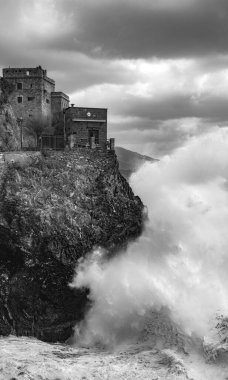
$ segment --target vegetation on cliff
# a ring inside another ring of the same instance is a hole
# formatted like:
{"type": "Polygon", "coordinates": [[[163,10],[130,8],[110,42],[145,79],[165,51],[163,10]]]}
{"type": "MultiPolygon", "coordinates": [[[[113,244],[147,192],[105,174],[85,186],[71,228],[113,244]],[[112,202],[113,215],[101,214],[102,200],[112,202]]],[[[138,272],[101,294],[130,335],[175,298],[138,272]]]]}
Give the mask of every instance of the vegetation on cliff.
{"type": "Polygon", "coordinates": [[[1,106],[8,103],[9,96],[12,92],[14,90],[14,86],[13,84],[8,82],[5,78],[0,78],[0,106],[1,106]]]}
{"type": "Polygon", "coordinates": [[[12,108],[8,102],[8,98],[13,89],[13,85],[7,82],[4,78],[0,78],[0,151],[4,151],[17,150],[20,145],[20,132],[18,124],[12,108]]]}
{"type": "Polygon", "coordinates": [[[95,246],[102,246],[112,253],[141,232],[143,206],[139,198],[135,197],[129,185],[119,172],[116,156],[109,153],[95,152],[83,149],[72,152],[51,152],[44,156],[36,154],[30,157],[29,165],[21,159],[3,166],[0,182],[0,334],[6,335],[12,333],[23,335],[33,335],[44,340],[64,340],[70,336],[75,323],[83,317],[87,304],[87,291],[71,290],[68,285],[72,278],[78,259],[88,253],[95,246]]]}

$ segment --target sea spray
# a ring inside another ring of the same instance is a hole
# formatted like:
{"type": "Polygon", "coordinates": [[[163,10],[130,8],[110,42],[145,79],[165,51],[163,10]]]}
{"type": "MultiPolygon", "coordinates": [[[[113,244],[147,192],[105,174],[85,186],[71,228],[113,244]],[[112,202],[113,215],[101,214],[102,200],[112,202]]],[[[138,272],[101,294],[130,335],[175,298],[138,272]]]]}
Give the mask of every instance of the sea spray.
{"type": "Polygon", "coordinates": [[[89,344],[99,341],[105,344],[111,344],[132,339],[139,334],[150,311],[167,308],[170,312],[173,321],[181,325],[186,333],[194,333],[201,337],[207,334],[210,327],[210,322],[216,313],[228,314],[228,200],[228,129],[215,128],[210,133],[191,139],[186,146],[155,164],[145,164],[131,179],[131,185],[135,193],[139,195],[148,209],[149,220],[141,237],[129,246],[126,252],[121,252],[116,257],[105,261],[101,251],[95,251],[79,265],[73,285],[77,287],[88,287],[93,304],[79,329],[78,336],[89,344]]]}

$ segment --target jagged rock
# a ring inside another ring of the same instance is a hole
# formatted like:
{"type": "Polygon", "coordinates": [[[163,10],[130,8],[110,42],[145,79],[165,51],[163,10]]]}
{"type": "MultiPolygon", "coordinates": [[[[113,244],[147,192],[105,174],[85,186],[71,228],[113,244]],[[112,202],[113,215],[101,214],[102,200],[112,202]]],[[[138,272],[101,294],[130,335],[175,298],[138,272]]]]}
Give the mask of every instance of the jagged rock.
{"type": "Polygon", "coordinates": [[[14,114],[12,107],[7,103],[5,104],[0,104],[0,151],[8,151],[15,150],[19,149],[20,145],[20,129],[14,114]]]}
{"type": "Polygon", "coordinates": [[[218,315],[213,322],[214,322],[208,335],[204,337],[203,346],[206,358],[208,362],[224,361],[227,362],[228,358],[228,318],[222,315],[218,315]]]}
{"type": "Polygon", "coordinates": [[[96,246],[101,246],[107,249],[110,254],[115,254],[116,250],[140,234],[143,222],[143,206],[139,198],[135,197],[127,182],[119,173],[116,155],[83,149],[72,152],[48,152],[45,157],[34,155],[30,165],[20,165],[17,161],[5,163],[0,179],[0,325],[0,334],[32,335],[47,341],[63,341],[69,337],[76,322],[82,319],[88,305],[87,298],[88,289],[74,290],[69,287],[78,260],[96,246]]]}

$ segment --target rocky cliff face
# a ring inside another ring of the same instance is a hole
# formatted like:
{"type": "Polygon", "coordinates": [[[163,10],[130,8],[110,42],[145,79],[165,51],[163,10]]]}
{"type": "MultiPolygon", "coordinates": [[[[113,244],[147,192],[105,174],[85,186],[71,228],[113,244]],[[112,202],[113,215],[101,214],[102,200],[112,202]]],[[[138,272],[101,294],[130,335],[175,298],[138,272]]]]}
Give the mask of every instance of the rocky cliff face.
{"type": "Polygon", "coordinates": [[[76,322],[82,318],[88,305],[87,300],[87,290],[74,290],[69,287],[79,258],[85,255],[96,246],[101,246],[107,249],[110,254],[114,254],[117,249],[140,234],[143,221],[143,206],[139,198],[135,197],[129,185],[119,172],[116,156],[112,154],[82,150],[71,152],[58,152],[46,154],[46,157],[35,154],[27,160],[20,156],[3,164],[0,173],[0,328],[0,334],[32,335],[47,341],[63,341],[69,337],[76,322]]]}
{"type": "Polygon", "coordinates": [[[20,145],[20,130],[16,119],[11,106],[7,103],[2,105],[0,100],[0,151],[6,151],[15,150],[19,149],[20,145]]]}

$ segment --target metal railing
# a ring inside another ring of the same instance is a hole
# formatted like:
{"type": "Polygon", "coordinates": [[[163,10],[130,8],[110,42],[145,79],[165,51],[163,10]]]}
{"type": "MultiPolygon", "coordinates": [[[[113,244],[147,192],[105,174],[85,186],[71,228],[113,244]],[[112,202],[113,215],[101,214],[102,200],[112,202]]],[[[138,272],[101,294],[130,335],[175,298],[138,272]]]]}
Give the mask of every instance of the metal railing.
{"type": "Polygon", "coordinates": [[[40,149],[43,150],[47,149],[60,150],[64,150],[64,136],[60,135],[42,135],[40,139],[40,149]]]}
{"type": "MultiPolygon", "coordinates": [[[[39,140],[38,149],[39,150],[51,149],[56,150],[64,150],[65,148],[65,143],[64,136],[62,135],[42,135],[39,140]]],[[[82,138],[84,139],[79,139],[74,145],[75,148],[79,147],[83,147],[88,148],[100,150],[101,148],[100,144],[95,144],[95,141],[92,141],[92,138],[88,139],[82,138]]],[[[115,139],[111,138],[106,142],[106,150],[114,151],[115,149],[115,139]]]]}

